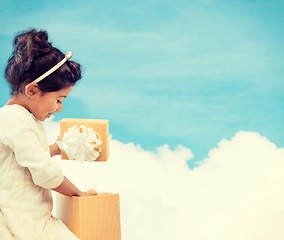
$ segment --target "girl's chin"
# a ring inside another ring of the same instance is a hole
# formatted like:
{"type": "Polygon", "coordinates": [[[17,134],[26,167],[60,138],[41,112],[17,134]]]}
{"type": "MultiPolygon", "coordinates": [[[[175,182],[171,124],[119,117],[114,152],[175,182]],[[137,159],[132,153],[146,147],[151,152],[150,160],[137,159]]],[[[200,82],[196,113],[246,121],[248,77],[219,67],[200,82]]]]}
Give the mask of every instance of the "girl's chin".
{"type": "Polygon", "coordinates": [[[50,118],[50,117],[53,115],[49,113],[47,114],[43,116],[44,115],[38,116],[36,116],[34,115],[35,118],[40,121],[43,121],[50,118]]]}
{"type": "Polygon", "coordinates": [[[45,115],[47,116],[35,116],[36,119],[40,121],[43,121],[49,118],[51,116],[45,115]]]}

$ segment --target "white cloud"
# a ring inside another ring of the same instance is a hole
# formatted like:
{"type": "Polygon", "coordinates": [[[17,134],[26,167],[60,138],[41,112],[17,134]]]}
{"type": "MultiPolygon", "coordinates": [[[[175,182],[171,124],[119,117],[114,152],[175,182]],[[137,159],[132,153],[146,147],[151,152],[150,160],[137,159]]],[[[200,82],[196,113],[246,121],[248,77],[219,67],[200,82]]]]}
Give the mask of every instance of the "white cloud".
{"type": "MultiPolygon", "coordinates": [[[[186,162],[193,158],[192,152],[183,146],[179,146],[172,150],[166,145],[159,147],[156,152],[148,152],[131,143],[126,144],[119,141],[111,139],[110,144],[110,160],[106,163],[79,163],[62,160],[61,165],[69,178],[83,190],[94,188],[100,191],[119,192],[121,201],[121,215],[123,240],[158,239],[229,240],[262,240],[266,239],[281,240],[284,235],[283,225],[284,217],[284,148],[278,148],[268,140],[257,133],[249,132],[239,132],[230,140],[222,139],[217,147],[209,152],[208,157],[201,162],[199,167],[192,170],[188,168],[186,162]]],[[[46,126],[51,139],[55,141],[58,130],[58,124],[50,120],[46,126]]]]}

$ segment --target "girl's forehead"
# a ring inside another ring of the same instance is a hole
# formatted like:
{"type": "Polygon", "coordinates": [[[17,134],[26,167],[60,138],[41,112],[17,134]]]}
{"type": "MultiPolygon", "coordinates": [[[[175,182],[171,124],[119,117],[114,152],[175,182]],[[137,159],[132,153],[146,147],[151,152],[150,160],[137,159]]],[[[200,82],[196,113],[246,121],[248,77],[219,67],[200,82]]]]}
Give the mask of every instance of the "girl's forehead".
{"type": "Polygon", "coordinates": [[[73,86],[69,87],[66,88],[62,89],[61,89],[57,91],[51,92],[42,92],[42,95],[46,97],[57,98],[66,98],[69,94],[71,91],[73,87],[73,86]]]}
{"type": "Polygon", "coordinates": [[[72,91],[73,87],[74,86],[69,86],[71,87],[64,88],[57,91],[56,92],[57,95],[61,97],[62,96],[63,97],[67,97],[70,92],[72,91]]]}

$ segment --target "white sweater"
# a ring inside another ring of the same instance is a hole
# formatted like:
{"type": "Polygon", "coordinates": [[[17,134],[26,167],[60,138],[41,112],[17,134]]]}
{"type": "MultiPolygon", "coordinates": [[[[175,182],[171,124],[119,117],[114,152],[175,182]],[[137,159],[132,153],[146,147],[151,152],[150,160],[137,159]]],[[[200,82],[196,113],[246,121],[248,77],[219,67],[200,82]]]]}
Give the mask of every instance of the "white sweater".
{"type": "MultiPolygon", "coordinates": [[[[51,216],[53,202],[50,188],[55,188],[59,186],[63,180],[64,174],[56,162],[50,158],[49,146],[44,127],[41,122],[33,117],[28,110],[21,106],[17,105],[8,105],[0,108],[0,236],[0,240],[4,235],[7,239],[26,239],[30,240],[51,239],[60,239],[60,232],[65,231],[70,238],[69,230],[64,228],[62,223],[58,220],[51,216]],[[55,230],[58,236],[51,233],[55,230]],[[52,234],[48,238],[48,232],[52,234]],[[52,225],[49,221],[53,221],[52,225]],[[54,225],[54,221],[58,223],[54,225]]],[[[78,239],[73,237],[68,239],[78,239]]]]}

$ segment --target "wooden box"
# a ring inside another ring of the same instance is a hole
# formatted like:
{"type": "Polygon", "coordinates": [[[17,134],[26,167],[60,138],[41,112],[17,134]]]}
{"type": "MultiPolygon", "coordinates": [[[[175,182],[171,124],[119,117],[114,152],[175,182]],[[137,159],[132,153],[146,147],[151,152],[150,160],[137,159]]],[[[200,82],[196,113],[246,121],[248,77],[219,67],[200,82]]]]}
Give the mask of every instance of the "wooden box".
{"type": "Polygon", "coordinates": [[[58,219],[62,220],[65,225],[81,240],[121,240],[120,210],[119,201],[119,194],[104,193],[100,193],[96,196],[82,197],[67,197],[60,194],[56,194],[56,215],[58,219]]]}
{"type": "MultiPolygon", "coordinates": [[[[100,135],[100,136],[102,143],[100,146],[102,151],[101,150],[100,156],[94,161],[105,161],[109,160],[109,121],[107,120],[91,119],[79,119],[69,118],[65,118],[60,121],[60,139],[62,140],[64,135],[71,127],[75,126],[79,127],[82,125],[86,126],[87,128],[91,128],[100,135]]],[[[61,151],[62,160],[63,159],[69,160],[65,152],[61,151]]]]}

